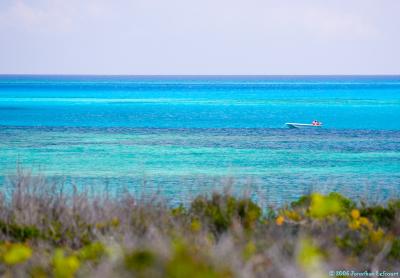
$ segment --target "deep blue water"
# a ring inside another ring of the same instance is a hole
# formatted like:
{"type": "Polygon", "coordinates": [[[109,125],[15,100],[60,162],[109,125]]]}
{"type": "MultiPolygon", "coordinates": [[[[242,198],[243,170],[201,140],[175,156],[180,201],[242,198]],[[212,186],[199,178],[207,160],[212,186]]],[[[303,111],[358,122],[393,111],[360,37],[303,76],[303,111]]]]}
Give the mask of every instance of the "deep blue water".
{"type": "Polygon", "coordinates": [[[211,190],[219,184],[232,183],[235,189],[249,186],[263,198],[278,202],[291,200],[310,190],[328,191],[335,190],[348,194],[389,198],[400,191],[400,76],[360,77],[344,76],[326,77],[132,77],[110,76],[0,76],[0,180],[14,173],[18,162],[24,167],[51,176],[63,176],[83,186],[107,182],[114,188],[126,187],[130,190],[159,191],[168,198],[183,199],[192,194],[211,190]],[[324,122],[324,128],[315,130],[291,130],[284,127],[285,122],[310,122],[315,119],[324,122]]]}

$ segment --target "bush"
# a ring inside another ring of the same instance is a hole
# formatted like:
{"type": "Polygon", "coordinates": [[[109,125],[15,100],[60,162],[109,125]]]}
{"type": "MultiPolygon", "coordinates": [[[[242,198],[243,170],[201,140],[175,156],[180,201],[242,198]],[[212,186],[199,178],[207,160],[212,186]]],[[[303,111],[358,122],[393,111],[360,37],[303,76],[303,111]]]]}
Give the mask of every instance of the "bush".
{"type": "Polygon", "coordinates": [[[246,229],[249,229],[255,225],[260,219],[262,212],[261,208],[251,200],[247,198],[238,199],[229,195],[223,195],[215,193],[209,198],[202,196],[195,199],[191,204],[189,212],[195,217],[206,220],[210,224],[212,229],[219,233],[225,232],[233,222],[236,219],[242,223],[246,229]]]}
{"type": "Polygon", "coordinates": [[[261,208],[249,198],[235,196],[225,193],[215,193],[210,196],[199,196],[190,203],[172,208],[161,201],[136,199],[128,193],[120,197],[90,197],[77,191],[68,195],[42,184],[40,191],[23,189],[30,184],[20,184],[15,193],[7,198],[0,194],[0,275],[6,277],[58,277],[62,278],[77,277],[211,277],[324,277],[327,269],[371,269],[375,267],[388,270],[400,268],[400,200],[394,200],[386,204],[369,205],[364,203],[357,207],[353,201],[337,193],[323,194],[315,193],[305,196],[287,206],[276,209],[269,207],[261,208]]]}

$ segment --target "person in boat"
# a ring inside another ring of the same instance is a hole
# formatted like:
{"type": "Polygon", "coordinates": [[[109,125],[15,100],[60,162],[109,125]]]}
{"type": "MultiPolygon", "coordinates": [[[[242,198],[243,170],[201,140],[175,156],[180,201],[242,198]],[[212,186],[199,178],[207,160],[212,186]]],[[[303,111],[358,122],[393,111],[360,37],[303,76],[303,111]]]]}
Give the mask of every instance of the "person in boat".
{"type": "Polygon", "coordinates": [[[318,121],[316,120],[315,119],[312,123],[313,126],[318,126],[322,124],[318,121]]]}

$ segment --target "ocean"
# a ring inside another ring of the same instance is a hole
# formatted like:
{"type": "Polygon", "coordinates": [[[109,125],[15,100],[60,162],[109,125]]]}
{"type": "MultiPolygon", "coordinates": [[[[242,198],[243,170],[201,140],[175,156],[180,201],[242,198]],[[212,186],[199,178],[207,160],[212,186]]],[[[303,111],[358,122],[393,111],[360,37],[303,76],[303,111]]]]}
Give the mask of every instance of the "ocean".
{"type": "Polygon", "coordinates": [[[337,191],[353,197],[377,200],[400,196],[400,76],[203,76],[189,77],[167,76],[54,76],[0,75],[0,186],[7,186],[19,167],[47,177],[55,177],[82,190],[89,188],[95,191],[103,188],[121,194],[126,190],[139,194],[157,194],[174,203],[184,201],[199,193],[206,193],[228,187],[234,191],[248,191],[257,198],[276,204],[285,203],[311,191],[337,191]],[[310,123],[315,119],[323,122],[324,128],[290,129],[285,126],[286,122],[310,123]]]}

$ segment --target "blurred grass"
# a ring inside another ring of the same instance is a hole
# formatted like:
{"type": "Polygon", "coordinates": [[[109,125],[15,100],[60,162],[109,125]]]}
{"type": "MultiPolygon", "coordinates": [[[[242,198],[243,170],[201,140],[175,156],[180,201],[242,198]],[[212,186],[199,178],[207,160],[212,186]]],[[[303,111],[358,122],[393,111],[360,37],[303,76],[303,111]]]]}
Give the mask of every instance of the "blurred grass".
{"type": "Polygon", "coordinates": [[[280,208],[262,207],[246,196],[235,196],[227,192],[196,196],[189,205],[169,206],[161,198],[141,199],[127,193],[119,197],[111,197],[106,194],[91,196],[84,192],[74,191],[66,195],[62,185],[54,184],[20,173],[13,181],[9,192],[0,194],[0,275],[7,277],[188,277],[327,277],[330,270],[377,270],[394,271],[400,267],[400,200],[392,200],[384,204],[370,204],[360,201],[356,202],[334,192],[328,194],[312,193],[280,208]]]}

